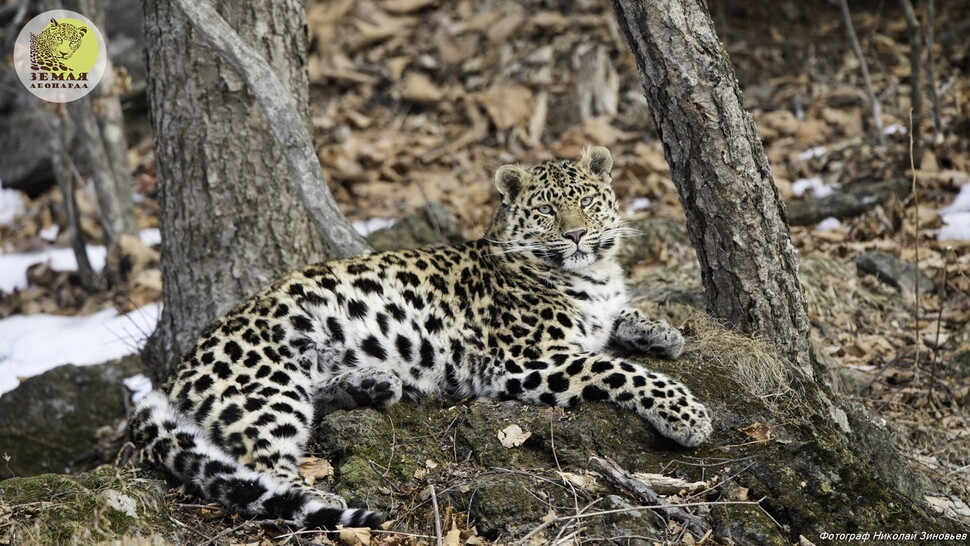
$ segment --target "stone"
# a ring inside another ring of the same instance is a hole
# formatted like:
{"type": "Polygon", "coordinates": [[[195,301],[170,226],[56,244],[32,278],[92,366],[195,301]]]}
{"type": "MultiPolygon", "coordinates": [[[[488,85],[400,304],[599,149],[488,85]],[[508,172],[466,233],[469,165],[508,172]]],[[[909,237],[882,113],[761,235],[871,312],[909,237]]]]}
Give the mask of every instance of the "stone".
{"type": "Polygon", "coordinates": [[[40,375],[26,379],[15,389],[0,397],[0,456],[10,458],[0,464],[0,479],[16,476],[29,476],[47,472],[70,472],[86,460],[98,460],[102,455],[110,459],[113,453],[99,454],[98,431],[103,427],[120,428],[126,415],[125,401],[127,392],[121,380],[144,371],[137,357],[127,357],[104,364],[80,367],[71,365],[61,366],[40,375]]]}
{"type": "Polygon", "coordinates": [[[920,294],[932,293],[936,289],[933,281],[925,274],[918,270],[915,265],[879,251],[867,251],[855,257],[854,261],[860,275],[871,274],[875,276],[881,281],[898,289],[904,289],[910,293],[915,293],[917,289],[917,275],[918,279],[918,290],[920,294]]]}

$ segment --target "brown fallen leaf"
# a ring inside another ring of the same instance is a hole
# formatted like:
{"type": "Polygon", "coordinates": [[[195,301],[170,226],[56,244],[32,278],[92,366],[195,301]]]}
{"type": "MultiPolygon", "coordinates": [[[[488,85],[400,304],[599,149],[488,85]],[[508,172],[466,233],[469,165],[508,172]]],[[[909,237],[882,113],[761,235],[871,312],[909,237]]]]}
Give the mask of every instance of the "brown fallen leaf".
{"type": "Polygon", "coordinates": [[[534,105],[534,98],[530,89],[520,85],[495,85],[478,96],[479,103],[483,106],[497,128],[503,130],[518,126],[525,126],[529,121],[533,113],[534,105]]]}
{"type": "Polygon", "coordinates": [[[765,422],[758,421],[746,427],[738,429],[740,431],[744,433],[756,441],[762,442],[763,441],[767,441],[771,439],[771,429],[765,422]]]}
{"type": "Polygon", "coordinates": [[[298,471],[300,475],[308,485],[313,485],[321,479],[328,479],[332,478],[334,474],[334,470],[329,460],[323,458],[311,457],[305,457],[299,462],[298,471]]]}
{"type": "Polygon", "coordinates": [[[531,432],[523,430],[519,425],[513,424],[500,431],[497,436],[504,447],[509,448],[517,447],[521,445],[531,436],[531,432]]]}
{"type": "Polygon", "coordinates": [[[432,81],[428,75],[422,72],[411,72],[405,76],[400,88],[400,94],[402,99],[421,104],[430,104],[438,102],[444,98],[445,92],[432,81]]]}

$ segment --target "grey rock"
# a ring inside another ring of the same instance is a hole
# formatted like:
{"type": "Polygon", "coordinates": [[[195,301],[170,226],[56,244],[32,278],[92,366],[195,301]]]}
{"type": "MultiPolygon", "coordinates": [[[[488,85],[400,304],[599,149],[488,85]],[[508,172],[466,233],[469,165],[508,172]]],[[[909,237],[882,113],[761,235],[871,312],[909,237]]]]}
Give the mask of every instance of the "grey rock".
{"type": "Polygon", "coordinates": [[[920,294],[932,293],[936,289],[933,281],[926,275],[917,269],[915,265],[878,251],[867,251],[857,256],[854,260],[860,275],[872,274],[882,281],[894,287],[906,290],[910,293],[914,293],[918,290],[920,294]],[[917,275],[919,280],[917,285],[917,275]]]}
{"type": "Polygon", "coordinates": [[[80,367],[71,365],[62,366],[23,381],[20,386],[0,397],[0,455],[10,456],[9,460],[0,465],[0,479],[16,476],[29,476],[47,472],[65,472],[78,469],[84,459],[94,463],[99,462],[97,430],[105,426],[116,427],[126,416],[125,403],[126,391],[121,380],[143,371],[140,361],[134,356],[104,364],[80,367]]]}
{"type": "Polygon", "coordinates": [[[390,227],[377,230],[366,237],[371,246],[380,251],[395,250],[425,246],[454,244],[463,241],[458,218],[442,205],[436,202],[429,202],[423,210],[417,213],[405,216],[390,227]]]}

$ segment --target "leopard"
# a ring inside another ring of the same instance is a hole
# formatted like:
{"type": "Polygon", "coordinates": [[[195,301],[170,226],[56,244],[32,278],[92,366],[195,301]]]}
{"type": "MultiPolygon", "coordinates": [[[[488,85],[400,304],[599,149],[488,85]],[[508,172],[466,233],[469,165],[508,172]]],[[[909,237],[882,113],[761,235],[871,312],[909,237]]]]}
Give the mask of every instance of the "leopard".
{"type": "Polygon", "coordinates": [[[550,159],[527,170],[517,165],[500,166],[493,179],[501,200],[482,238],[456,245],[374,253],[302,267],[211,322],[162,387],[141,399],[131,414],[131,435],[148,460],[194,494],[248,517],[285,520],[306,528],[380,527],[385,516],[362,508],[348,508],[342,497],[309,487],[297,470],[322,409],[387,408],[432,393],[569,408],[585,402],[607,402],[635,412],[664,436],[688,448],[700,445],[714,430],[707,408],[680,382],[644,367],[607,346],[675,359],[684,351],[685,339],[679,330],[630,306],[622,268],[617,259],[619,243],[630,229],[621,222],[612,182],[613,157],[605,147],[586,148],[578,160],[550,159]]]}
{"type": "Polygon", "coordinates": [[[44,28],[39,35],[30,33],[30,57],[32,70],[43,70],[49,72],[67,72],[72,70],[62,62],[71,58],[80,46],[82,40],[89,29],[85,26],[66,23],[60,23],[51,17],[51,23],[44,28]]]}

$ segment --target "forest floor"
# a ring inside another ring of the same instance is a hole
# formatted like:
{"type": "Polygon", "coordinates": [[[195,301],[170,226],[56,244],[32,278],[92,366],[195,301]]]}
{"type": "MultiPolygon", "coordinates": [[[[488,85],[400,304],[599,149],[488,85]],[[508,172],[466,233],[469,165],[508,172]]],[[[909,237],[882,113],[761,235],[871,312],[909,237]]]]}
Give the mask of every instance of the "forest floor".
{"type": "MultiPolygon", "coordinates": [[[[862,404],[891,425],[896,444],[910,464],[940,484],[933,501],[955,518],[970,518],[970,249],[970,6],[958,2],[938,3],[934,57],[938,128],[929,114],[917,121],[922,151],[912,162],[910,45],[905,20],[896,3],[863,3],[853,18],[882,108],[882,132],[876,131],[862,78],[837,9],[824,2],[710,2],[717,29],[734,64],[746,104],[758,126],[780,195],[791,202],[816,200],[876,181],[898,181],[907,190],[853,216],[791,227],[793,241],[809,270],[821,263],[849,264],[869,250],[920,266],[923,286],[895,287],[872,275],[839,276],[821,271],[810,315],[818,344],[843,395],[862,404]]],[[[314,2],[308,8],[311,53],[309,67],[315,136],[324,169],[338,202],[350,219],[398,218],[436,200],[458,214],[468,238],[479,236],[496,201],[490,177],[499,165],[520,162],[526,166],[551,157],[575,158],[588,145],[607,145],[615,156],[614,184],[624,211],[633,216],[685,220],[643,97],[635,66],[606,0],[575,0],[569,13],[552,10],[545,1],[334,0],[314,2]]],[[[82,291],[74,273],[34,264],[27,272],[27,286],[0,293],[0,317],[23,314],[88,315],[110,306],[127,311],[159,300],[160,276],[150,272],[127,289],[91,295],[82,291]]],[[[29,202],[15,219],[0,228],[0,242],[5,252],[29,252],[66,243],[56,191],[29,202]]],[[[150,140],[132,146],[141,228],[157,227],[154,171],[150,140]]],[[[691,251],[659,238],[643,241],[653,252],[633,269],[640,275],[674,268],[694,259],[691,251]]],[[[93,242],[101,236],[93,198],[81,195],[85,231],[93,242]]],[[[928,89],[922,90],[923,110],[932,105],[928,89]]]]}

